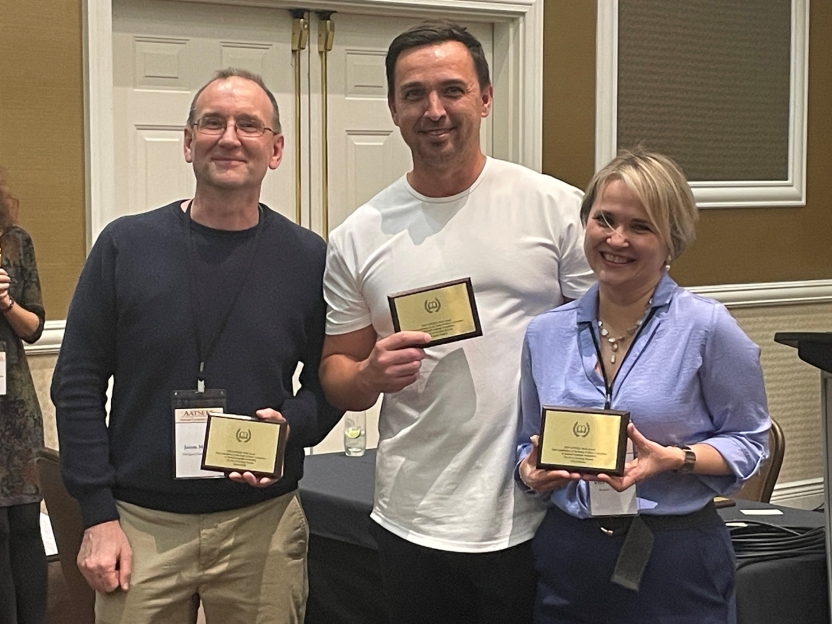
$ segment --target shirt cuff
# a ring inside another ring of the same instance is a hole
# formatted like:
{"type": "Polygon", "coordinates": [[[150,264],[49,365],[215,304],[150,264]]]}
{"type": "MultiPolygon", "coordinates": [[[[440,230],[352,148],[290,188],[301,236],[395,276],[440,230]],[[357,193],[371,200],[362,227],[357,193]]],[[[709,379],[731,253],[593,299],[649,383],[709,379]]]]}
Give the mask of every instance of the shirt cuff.
{"type": "Polygon", "coordinates": [[[79,500],[83,524],[85,529],[102,523],[120,519],[112,492],[108,487],[97,491],[79,500]]]}

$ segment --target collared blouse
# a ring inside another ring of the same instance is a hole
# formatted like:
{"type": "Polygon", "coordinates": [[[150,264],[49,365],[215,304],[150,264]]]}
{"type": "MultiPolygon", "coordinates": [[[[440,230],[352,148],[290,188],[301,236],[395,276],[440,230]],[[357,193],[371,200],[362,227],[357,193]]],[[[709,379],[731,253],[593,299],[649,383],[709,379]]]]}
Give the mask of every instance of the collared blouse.
{"type": "MultiPolygon", "coordinates": [[[[731,475],[721,476],[664,472],[636,485],[641,513],[662,515],[691,513],[703,507],[713,496],[731,493],[755,472],[766,455],[770,424],[758,346],[749,339],[723,305],[680,288],[666,273],[657,285],[647,319],[625,357],[612,384],[609,408],[629,411],[631,421],[644,436],[662,445],[689,445],[703,442],[718,450],[731,469],[731,475]]],[[[522,356],[520,398],[520,425],[517,443],[517,463],[531,451],[530,436],[539,433],[542,405],[605,408],[606,388],[602,375],[596,370],[598,330],[597,324],[598,288],[597,283],[580,299],[538,316],[528,326],[522,356]]],[[[588,482],[571,482],[545,498],[574,517],[589,517],[588,482]]]]}

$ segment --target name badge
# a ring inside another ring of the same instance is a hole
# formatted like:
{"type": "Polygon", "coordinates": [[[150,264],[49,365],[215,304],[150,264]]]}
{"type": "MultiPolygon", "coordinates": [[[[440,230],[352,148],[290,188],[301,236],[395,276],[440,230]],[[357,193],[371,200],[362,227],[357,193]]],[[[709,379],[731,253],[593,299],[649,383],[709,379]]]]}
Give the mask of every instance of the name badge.
{"type": "Polygon", "coordinates": [[[173,450],[174,460],[174,478],[179,479],[223,478],[223,472],[202,469],[202,460],[207,423],[211,412],[225,411],[226,403],[226,390],[208,389],[203,392],[188,390],[177,390],[172,393],[172,408],[174,420],[173,450]]]}
{"type": "MultiPolygon", "coordinates": [[[[637,515],[638,511],[637,489],[634,485],[620,493],[604,482],[589,482],[589,505],[590,513],[593,517],[604,516],[637,515]]],[[[628,439],[626,450],[626,462],[633,461],[634,455],[632,441],[628,439]]]]}

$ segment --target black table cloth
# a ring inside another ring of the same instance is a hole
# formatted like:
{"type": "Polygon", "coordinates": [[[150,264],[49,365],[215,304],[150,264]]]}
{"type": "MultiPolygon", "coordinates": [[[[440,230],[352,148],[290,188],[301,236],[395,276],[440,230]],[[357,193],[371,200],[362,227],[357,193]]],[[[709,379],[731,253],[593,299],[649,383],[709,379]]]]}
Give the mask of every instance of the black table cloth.
{"type": "MultiPolygon", "coordinates": [[[[348,457],[340,453],[308,456],[305,463],[305,475],[300,484],[301,498],[310,528],[309,557],[309,599],[305,624],[387,624],[381,585],[377,548],[372,532],[374,523],[369,517],[373,501],[375,450],[369,450],[362,458],[348,457]]],[[[737,596],[739,624],[829,624],[825,558],[822,554],[797,557],[742,565],[737,571],[737,596]]],[[[737,506],[718,510],[726,522],[743,522],[756,521],[787,527],[824,527],[824,514],[740,500],[737,506]],[[780,509],[783,515],[746,516],[741,509],[772,509],[780,509]]]]}

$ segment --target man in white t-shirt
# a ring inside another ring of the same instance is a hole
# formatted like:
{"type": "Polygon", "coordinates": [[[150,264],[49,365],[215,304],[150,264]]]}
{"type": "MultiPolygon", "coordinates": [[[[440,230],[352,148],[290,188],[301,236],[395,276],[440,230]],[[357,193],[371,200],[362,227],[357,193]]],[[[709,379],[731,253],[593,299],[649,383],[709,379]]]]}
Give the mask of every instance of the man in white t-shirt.
{"type": "Polygon", "coordinates": [[[374,511],[384,584],[393,623],[404,624],[479,622],[518,624],[531,621],[535,577],[530,542],[541,518],[543,506],[514,487],[513,477],[520,353],[525,329],[532,317],[582,294],[592,281],[583,252],[579,189],[512,163],[487,158],[480,149],[480,123],[490,113],[493,91],[481,44],[464,28],[445,22],[428,22],[397,36],[387,54],[388,100],[393,119],[412,152],[413,170],[355,211],[330,237],[324,288],[329,310],[320,377],[329,401],[343,409],[366,410],[384,393],[379,425],[374,511]],[[387,298],[389,294],[470,277],[483,336],[428,348],[429,334],[410,331],[395,332],[387,298]]]}

